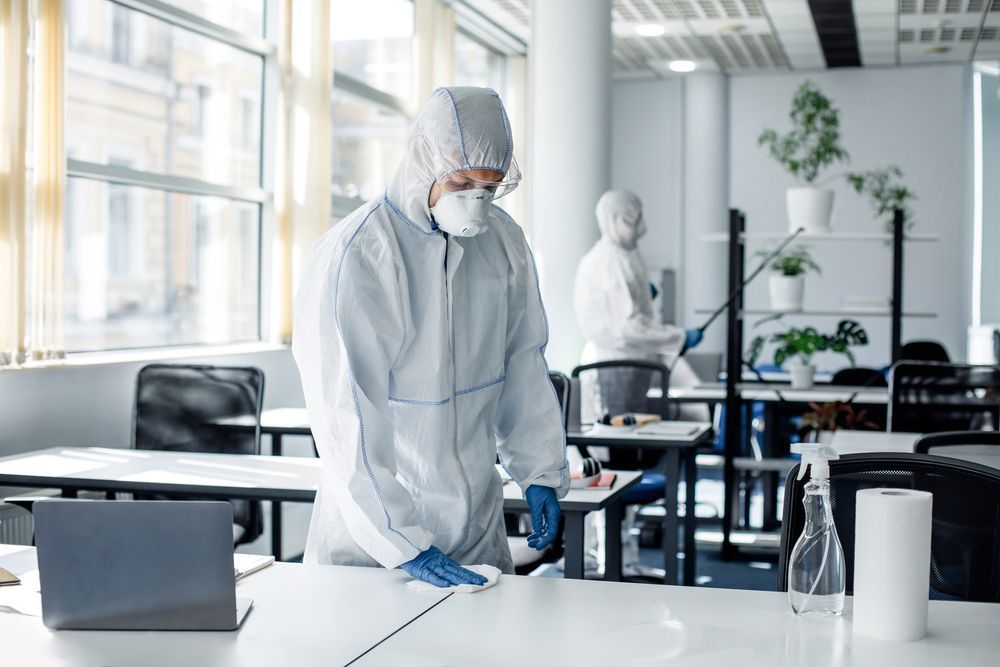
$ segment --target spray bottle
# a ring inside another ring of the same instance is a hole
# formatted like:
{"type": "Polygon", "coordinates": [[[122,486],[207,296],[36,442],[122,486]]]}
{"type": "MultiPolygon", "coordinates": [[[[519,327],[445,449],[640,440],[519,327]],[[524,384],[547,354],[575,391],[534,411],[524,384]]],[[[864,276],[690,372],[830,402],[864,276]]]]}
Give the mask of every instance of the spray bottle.
{"type": "Polygon", "coordinates": [[[830,499],[829,460],[840,458],[837,452],[827,445],[815,443],[796,443],[791,451],[802,454],[797,478],[801,480],[810,468],[810,481],[805,485],[803,503],[805,510],[804,528],[791,553],[788,572],[788,594],[793,611],[799,615],[833,616],[841,614],[844,606],[846,574],[843,550],[834,524],[830,499]]]}

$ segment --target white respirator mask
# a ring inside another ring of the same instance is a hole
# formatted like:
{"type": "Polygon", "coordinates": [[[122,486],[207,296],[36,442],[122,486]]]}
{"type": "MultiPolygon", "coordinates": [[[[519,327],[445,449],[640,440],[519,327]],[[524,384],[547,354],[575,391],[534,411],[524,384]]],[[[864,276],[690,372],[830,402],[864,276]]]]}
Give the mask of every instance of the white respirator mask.
{"type": "Polygon", "coordinates": [[[443,192],[435,205],[430,209],[435,223],[443,231],[454,236],[473,237],[486,231],[489,211],[494,195],[490,190],[482,189],[471,189],[458,192],[443,192]]]}

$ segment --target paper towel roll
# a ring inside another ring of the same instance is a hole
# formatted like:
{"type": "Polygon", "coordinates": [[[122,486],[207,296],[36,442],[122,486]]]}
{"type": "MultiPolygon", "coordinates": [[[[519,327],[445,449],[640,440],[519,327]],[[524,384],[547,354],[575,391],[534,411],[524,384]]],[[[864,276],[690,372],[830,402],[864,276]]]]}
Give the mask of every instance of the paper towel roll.
{"type": "Polygon", "coordinates": [[[932,494],[921,490],[881,489],[858,490],[856,497],[853,628],[856,633],[887,641],[913,641],[925,636],[927,622],[932,512],[932,494]]]}

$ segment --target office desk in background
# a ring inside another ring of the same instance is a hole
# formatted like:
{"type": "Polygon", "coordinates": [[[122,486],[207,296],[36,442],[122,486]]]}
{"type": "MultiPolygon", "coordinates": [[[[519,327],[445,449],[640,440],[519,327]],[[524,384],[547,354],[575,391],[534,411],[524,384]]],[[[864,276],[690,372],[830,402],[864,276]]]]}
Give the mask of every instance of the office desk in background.
{"type": "MultiPolygon", "coordinates": [[[[317,458],[213,454],[127,449],[61,447],[0,458],[0,486],[61,489],[64,497],[74,497],[82,490],[131,493],[203,498],[313,502],[319,482],[321,461],[317,458]]],[[[560,501],[567,527],[566,576],[583,576],[583,517],[589,512],[607,509],[611,518],[617,517],[617,535],[609,538],[620,540],[621,499],[630,488],[639,482],[641,473],[621,471],[611,489],[573,489],[560,501]]],[[[527,509],[517,484],[503,484],[504,508],[514,511],[527,509]]],[[[620,564],[605,571],[610,579],[620,578],[620,564]]],[[[279,536],[276,555],[282,550],[279,536]]]]}
{"type": "Polygon", "coordinates": [[[694,585],[696,560],[695,530],[696,526],[695,507],[695,490],[697,477],[696,454],[698,446],[709,440],[712,434],[712,424],[705,422],[661,422],[642,429],[627,429],[615,430],[610,427],[567,433],[567,444],[577,446],[590,446],[616,448],[664,450],[662,469],[666,479],[663,548],[665,583],[677,584],[678,523],[677,516],[679,483],[682,462],[686,484],[683,581],[684,585],[694,585]]]}

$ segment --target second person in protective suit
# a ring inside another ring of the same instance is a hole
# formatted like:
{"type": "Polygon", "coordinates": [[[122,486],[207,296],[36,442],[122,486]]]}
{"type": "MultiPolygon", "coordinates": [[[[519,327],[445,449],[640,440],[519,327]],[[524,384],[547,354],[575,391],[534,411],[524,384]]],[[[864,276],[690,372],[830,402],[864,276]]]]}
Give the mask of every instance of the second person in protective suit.
{"type": "MultiPolygon", "coordinates": [[[[638,241],[646,232],[641,200],[634,194],[625,190],[610,190],[601,196],[595,210],[601,237],[579,264],[575,281],[574,302],[578,323],[586,340],[580,364],[626,359],[660,361],[672,365],[671,386],[682,386],[698,383],[697,377],[678,355],[698,344],[703,337],[700,331],[656,322],[653,317],[652,292],[646,267],[638,248],[638,241]]],[[[593,372],[581,374],[581,409],[584,420],[599,418],[604,411],[618,412],[617,406],[629,401],[628,393],[644,396],[650,382],[649,371],[602,371],[600,383],[593,372]]]]}
{"type": "Polygon", "coordinates": [[[507,115],[496,92],[479,88],[442,88],[435,91],[414,125],[405,157],[383,196],[355,211],[320,238],[301,280],[295,307],[293,353],[300,372],[310,423],[323,466],[304,556],[305,562],[397,567],[440,587],[485,580],[460,565],[491,564],[508,573],[514,571],[504,527],[502,482],[495,468],[497,457],[522,490],[532,512],[533,533],[528,544],[542,550],[555,538],[559,519],[558,499],[566,493],[569,479],[561,414],[543,356],[548,334],[531,253],[519,225],[491,202],[517,186],[519,178],[507,115]]]}

